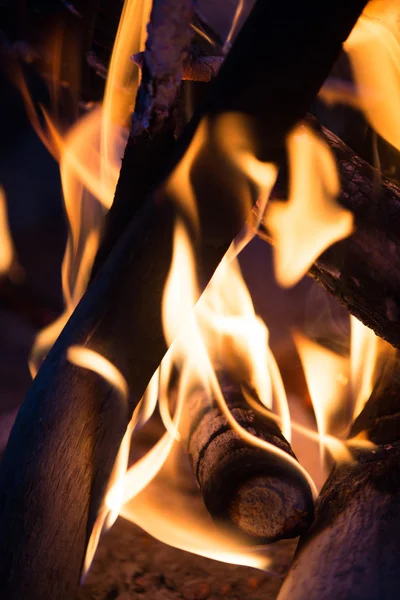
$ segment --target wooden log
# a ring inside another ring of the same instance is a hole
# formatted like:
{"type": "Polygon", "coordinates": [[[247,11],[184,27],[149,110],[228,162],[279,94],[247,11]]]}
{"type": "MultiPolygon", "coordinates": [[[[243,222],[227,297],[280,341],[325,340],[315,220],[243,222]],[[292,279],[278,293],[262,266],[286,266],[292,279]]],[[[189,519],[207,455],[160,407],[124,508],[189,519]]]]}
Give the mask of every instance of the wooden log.
{"type": "MultiPolygon", "coordinates": [[[[355,229],[352,235],[328,248],[314,263],[308,273],[355,316],[378,335],[396,347],[400,346],[400,189],[392,182],[379,174],[377,170],[357,155],[333,133],[319,125],[321,135],[333,152],[337,161],[341,182],[340,203],[355,215],[355,229]]],[[[260,235],[269,242],[274,243],[265,228],[260,235]]]]}
{"type": "Polygon", "coordinates": [[[194,0],[163,0],[154,2],[151,12],[145,51],[141,53],[142,59],[141,63],[142,75],[136,98],[130,133],[124,156],[113,203],[106,219],[106,225],[101,245],[93,269],[92,276],[96,274],[129,222],[145,201],[149,194],[157,188],[165,174],[168,156],[174,152],[176,122],[174,110],[179,89],[183,74],[183,66],[187,56],[193,32],[190,26],[194,11],[194,0]]]}
{"type": "MultiPolygon", "coordinates": [[[[252,445],[241,437],[231,426],[216,404],[210,401],[202,388],[196,388],[185,400],[185,415],[186,429],[182,433],[193,470],[201,489],[206,507],[215,521],[235,528],[253,544],[264,544],[287,538],[296,537],[307,529],[313,519],[313,499],[311,490],[295,467],[283,458],[252,445]]],[[[240,384],[235,382],[224,372],[219,378],[222,392],[232,415],[242,428],[263,440],[275,446],[296,460],[293,451],[274,420],[256,414],[245,401],[240,384]]]]}
{"type": "MultiPolygon", "coordinates": [[[[53,598],[64,600],[75,597],[88,540],[103,497],[120,442],[132,412],[166,351],[161,320],[161,298],[169,268],[176,210],[168,194],[168,186],[161,186],[140,208],[94,280],[43,365],[17,417],[0,468],[0,593],[10,600],[53,598]],[[99,352],[114,363],[127,380],[130,392],[128,405],[124,407],[114,401],[112,391],[96,374],[67,363],[65,352],[72,344],[82,345],[99,352]]],[[[202,236],[197,251],[204,285],[208,281],[234,236],[241,230],[245,215],[237,206],[238,194],[249,189],[247,181],[221,152],[213,139],[213,118],[228,110],[240,112],[254,118],[256,131],[262,133],[258,150],[260,158],[271,159],[282,149],[286,134],[298,119],[302,117],[330,69],[344,41],[365,4],[361,1],[348,2],[344,0],[321,4],[319,0],[310,0],[290,5],[259,0],[239,35],[216,80],[208,101],[197,114],[171,160],[168,172],[179,162],[201,117],[209,114],[209,139],[197,161],[192,180],[199,203],[202,236]],[[257,57],[249,64],[249,55],[257,57]]],[[[126,195],[131,196],[128,176],[124,184],[126,195]]]]}
{"type": "Polygon", "coordinates": [[[398,596],[400,577],[398,566],[400,558],[400,470],[399,466],[400,450],[400,430],[398,424],[398,417],[400,409],[400,366],[398,355],[390,360],[379,380],[366,406],[352,427],[351,436],[364,432],[378,444],[373,450],[354,451],[355,464],[334,467],[317,500],[315,520],[309,531],[300,541],[293,564],[279,595],[279,600],[327,600],[338,598],[345,600],[360,598],[367,600],[395,600],[398,596]]]}

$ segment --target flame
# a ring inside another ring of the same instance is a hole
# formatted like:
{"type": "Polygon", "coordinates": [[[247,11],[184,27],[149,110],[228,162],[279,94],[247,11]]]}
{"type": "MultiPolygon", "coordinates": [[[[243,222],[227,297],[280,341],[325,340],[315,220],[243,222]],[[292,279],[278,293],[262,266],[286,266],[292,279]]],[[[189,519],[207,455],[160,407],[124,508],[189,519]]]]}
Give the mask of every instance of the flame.
{"type": "Polygon", "coordinates": [[[398,108],[400,101],[400,6],[396,0],[376,0],[369,2],[345,43],[344,48],[350,59],[353,68],[354,78],[359,91],[357,95],[359,107],[378,134],[379,134],[400,151],[400,118],[398,108]]]}
{"type": "Polygon", "coordinates": [[[67,351],[67,359],[72,363],[76,365],[90,370],[101,375],[106,380],[118,391],[122,399],[127,400],[128,394],[128,387],[125,379],[115,366],[107,359],[98,353],[88,348],[77,346],[70,346],[67,351]]]}
{"type": "MultiPolygon", "coordinates": [[[[169,452],[171,444],[169,439],[163,439],[136,465],[134,470],[127,471],[131,438],[135,429],[144,425],[151,417],[156,407],[158,392],[158,379],[159,375],[158,370],[151,380],[144,396],[136,408],[128,425],[117,455],[112,471],[105,496],[104,502],[99,512],[89,540],[84,562],[82,577],[84,578],[90,567],[101,535],[111,527],[120,513],[123,504],[132,492],[132,485],[126,498],[126,485],[130,483],[133,474],[133,485],[137,493],[152,479],[162,464],[161,455],[165,459],[169,452]],[[154,466],[160,462],[160,466],[154,469],[154,466]]],[[[88,369],[98,374],[110,384],[116,391],[124,407],[127,411],[128,389],[127,382],[119,370],[108,359],[91,349],[79,346],[70,346],[67,351],[67,360],[79,367],[88,369]]]]}
{"type": "Polygon", "coordinates": [[[9,227],[7,210],[6,197],[4,190],[0,185],[0,275],[8,272],[12,266],[14,254],[13,244],[9,227]]]}
{"type": "MultiPolygon", "coordinates": [[[[172,428],[166,431],[159,441],[141,460],[128,470],[124,485],[126,492],[125,503],[120,514],[135,522],[158,539],[179,548],[218,560],[266,568],[269,562],[266,554],[246,546],[230,532],[217,530],[203,508],[186,495],[179,484],[179,477],[173,467],[179,448],[176,431],[182,434],[185,429],[185,401],[199,383],[207,393],[210,401],[214,398],[231,426],[249,443],[274,453],[291,463],[309,482],[311,487],[316,490],[309,476],[293,458],[274,446],[256,437],[240,426],[233,417],[222,394],[213,363],[226,359],[220,353],[221,346],[227,351],[227,338],[230,338],[232,362],[244,370],[265,406],[272,406],[272,393],[268,365],[272,363],[282,403],[287,407],[286,398],[277,367],[268,351],[268,331],[255,314],[251,299],[240,273],[234,245],[222,262],[201,300],[192,312],[198,293],[194,253],[190,237],[182,220],[176,222],[171,268],[164,291],[163,320],[167,342],[172,343],[166,365],[162,364],[161,370],[170,370],[173,363],[180,369],[181,375],[172,428]]],[[[160,389],[160,405],[168,391],[167,376],[163,375],[165,389],[160,389]]],[[[282,410],[285,420],[289,416],[282,410]]]]}
{"type": "Polygon", "coordinates": [[[289,135],[287,140],[290,169],[290,192],[288,202],[272,202],[267,208],[265,220],[274,240],[274,261],[277,280],[285,288],[297,283],[318,256],[333,243],[349,235],[353,228],[353,214],[342,208],[336,201],[340,188],[335,161],[328,147],[311,129],[304,125],[298,125],[289,135]]]}
{"type": "Polygon", "coordinates": [[[239,0],[236,7],[235,11],[230,28],[225,41],[223,51],[224,49],[224,54],[228,52],[231,46],[232,40],[234,36],[237,32],[240,20],[243,14],[245,7],[245,0],[239,0]]]}
{"type": "MultiPolygon", "coordinates": [[[[31,374],[35,376],[43,359],[55,341],[86,289],[100,240],[101,231],[105,215],[111,206],[119,174],[121,157],[125,147],[128,133],[126,127],[136,93],[140,72],[130,59],[132,53],[140,51],[144,47],[145,31],[151,4],[149,0],[126,0],[112,55],[106,86],[103,104],[95,107],[80,119],[63,135],[52,116],[44,108],[45,128],[41,124],[23,78],[18,82],[32,123],[40,138],[55,158],[59,160],[65,209],[69,226],[69,234],[62,266],[62,284],[65,306],[65,311],[57,320],[40,332],[34,342],[29,363],[31,374]]],[[[56,73],[61,60],[59,53],[55,52],[53,69],[56,73]]],[[[53,85],[53,97],[58,96],[53,85]]]]}
{"type": "MultiPolygon", "coordinates": [[[[132,431],[130,424],[122,441],[110,478],[106,500],[100,511],[89,540],[84,562],[83,573],[83,578],[90,567],[102,531],[107,529],[113,524],[119,513],[120,507],[118,500],[122,495],[123,476],[126,471],[129,453],[130,439],[132,431]]],[[[68,361],[82,368],[88,369],[98,374],[108,382],[117,392],[125,408],[127,408],[128,388],[126,380],[117,368],[107,359],[93,350],[79,346],[72,346],[67,349],[66,357],[68,361]]]]}
{"type": "Polygon", "coordinates": [[[146,35],[146,26],[149,20],[151,0],[125,0],[113,49],[106,84],[103,105],[104,111],[102,123],[102,154],[105,164],[111,160],[110,156],[113,146],[113,128],[115,124],[126,124],[128,118],[132,113],[133,103],[139,82],[140,70],[130,58],[132,55],[144,50],[146,35]]]}
{"type": "Polygon", "coordinates": [[[203,119],[200,123],[188,148],[185,154],[184,160],[179,163],[170,176],[167,182],[167,189],[176,205],[190,221],[198,234],[199,232],[199,219],[196,198],[191,184],[190,177],[191,170],[196,159],[205,143],[207,134],[207,120],[203,119]]]}
{"type": "MultiPolygon", "coordinates": [[[[289,441],[292,429],[319,443],[322,462],[327,448],[337,461],[351,461],[350,446],[369,443],[360,439],[344,442],[335,436],[336,419],[346,400],[349,361],[317,345],[297,333],[295,337],[315,410],[317,432],[292,421],[283,381],[269,343],[269,330],[256,314],[237,259],[239,253],[252,238],[260,222],[253,223],[250,205],[245,206],[248,221],[241,239],[232,244],[199,302],[195,249],[183,215],[200,236],[197,201],[189,178],[195,161],[208,142],[211,126],[203,119],[186,154],[166,184],[181,216],[176,221],[171,266],[164,292],[162,311],[165,338],[170,348],[128,424],[111,475],[104,500],[88,544],[83,573],[90,567],[101,533],[110,527],[120,513],[165,543],[218,560],[266,569],[271,560],[264,549],[250,547],[228,530],[216,529],[199,497],[188,491],[177,466],[183,461],[182,445],[188,425],[187,399],[196,387],[204,390],[205,402],[216,404],[231,426],[246,442],[278,456],[295,468],[317,494],[311,476],[293,457],[242,428],[228,408],[217,375],[219,368],[253,389],[258,402],[243,389],[243,394],[252,408],[275,418],[289,441]],[[165,429],[153,447],[131,466],[129,462],[130,443],[136,431],[151,419],[157,406],[165,429]],[[179,374],[179,383],[173,395],[169,386],[175,369],[179,374]]],[[[126,0],[109,68],[103,104],[88,112],[65,134],[54,117],[46,112],[44,128],[28,95],[26,100],[34,125],[45,144],[59,160],[66,212],[69,224],[69,237],[62,268],[65,310],[58,320],[38,335],[32,354],[31,366],[33,373],[83,295],[98,246],[103,219],[112,203],[134,98],[140,75],[130,56],[143,49],[150,0],[126,0]]],[[[294,285],[326,247],[352,233],[353,216],[338,204],[339,182],[333,156],[319,137],[303,124],[293,130],[287,140],[290,168],[290,192],[287,204],[275,202],[267,208],[266,223],[276,241],[275,262],[277,278],[283,286],[294,285]]],[[[230,112],[213,121],[215,140],[227,159],[256,187],[263,213],[277,177],[277,165],[259,161],[251,123],[245,116],[230,112]]],[[[353,325],[351,371],[357,412],[366,400],[372,384],[373,360],[377,357],[376,341],[353,325]],[[361,370],[360,354],[368,355],[368,371],[361,370]]],[[[110,383],[123,407],[128,411],[128,386],[124,377],[109,360],[88,348],[74,346],[67,349],[67,361],[96,373],[110,383]]],[[[346,44],[354,64],[360,73],[358,50],[383,27],[392,34],[382,45],[396,57],[393,18],[376,23],[366,12],[346,44]]],[[[374,90],[366,103],[381,133],[389,125],[375,114],[375,82],[369,76],[357,75],[358,89],[374,90]]],[[[225,47],[230,43],[245,4],[240,0],[225,47]]],[[[397,130],[394,126],[391,139],[397,139],[397,130]]]]}
{"type": "Polygon", "coordinates": [[[320,441],[320,456],[322,465],[325,459],[325,447],[327,447],[338,462],[352,462],[351,455],[345,444],[338,439],[331,435],[335,418],[345,405],[345,400],[347,392],[348,374],[348,360],[310,340],[296,331],[294,338],[302,363],[314,410],[320,441]]]}
{"type": "MultiPolygon", "coordinates": [[[[254,134],[251,121],[248,117],[239,113],[232,112],[221,115],[218,120],[216,126],[216,136],[225,154],[240,171],[244,174],[258,187],[258,203],[262,215],[265,208],[274,184],[277,178],[278,170],[276,164],[260,161],[255,155],[255,145],[254,134]]],[[[246,207],[248,214],[252,210],[250,205],[246,207]]],[[[258,220],[255,226],[256,230],[260,222],[258,220]]],[[[245,245],[250,241],[246,236],[245,245]]]]}
{"type": "Polygon", "coordinates": [[[186,494],[177,470],[177,463],[179,456],[179,447],[176,441],[163,468],[158,475],[134,500],[123,506],[121,513],[123,517],[134,522],[154,537],[165,543],[186,551],[224,562],[246,565],[265,570],[272,562],[265,548],[249,548],[231,534],[218,529],[214,525],[200,500],[191,491],[186,494]]]}
{"type": "Polygon", "coordinates": [[[381,368],[386,361],[395,351],[393,347],[382,339],[375,335],[373,331],[364,325],[353,316],[351,316],[351,355],[350,359],[351,379],[353,402],[353,421],[361,413],[372,392],[378,378],[381,368]]]}
{"type": "Polygon", "coordinates": [[[362,410],[372,391],[374,380],[374,370],[378,354],[378,339],[374,332],[351,315],[351,377],[354,408],[353,418],[355,419],[362,410]]]}

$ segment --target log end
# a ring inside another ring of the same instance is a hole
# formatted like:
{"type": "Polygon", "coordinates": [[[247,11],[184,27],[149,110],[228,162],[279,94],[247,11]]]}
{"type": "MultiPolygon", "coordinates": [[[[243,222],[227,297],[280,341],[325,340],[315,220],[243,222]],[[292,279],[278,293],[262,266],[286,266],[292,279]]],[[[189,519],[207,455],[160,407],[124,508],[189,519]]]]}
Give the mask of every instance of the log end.
{"type": "Polygon", "coordinates": [[[259,475],[250,478],[239,485],[232,498],[229,508],[229,516],[231,521],[240,531],[262,543],[272,542],[280,539],[296,537],[305,532],[311,524],[312,516],[312,510],[310,510],[310,499],[301,487],[294,485],[292,481],[276,476],[259,475]]]}

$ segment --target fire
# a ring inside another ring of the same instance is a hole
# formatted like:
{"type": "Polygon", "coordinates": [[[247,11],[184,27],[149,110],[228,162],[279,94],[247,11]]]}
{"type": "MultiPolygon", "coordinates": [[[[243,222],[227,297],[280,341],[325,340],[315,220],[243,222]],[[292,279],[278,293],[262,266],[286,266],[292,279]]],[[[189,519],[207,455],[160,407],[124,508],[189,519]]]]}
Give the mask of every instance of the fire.
{"type": "MultiPolygon", "coordinates": [[[[212,523],[198,492],[188,491],[185,477],[183,444],[188,427],[187,399],[196,387],[204,391],[205,404],[217,406],[230,425],[246,442],[286,460],[317,494],[311,474],[291,456],[242,427],[230,412],[217,376],[220,369],[244,383],[243,394],[252,409],[274,417],[289,441],[293,430],[319,443],[322,463],[327,449],[337,461],[352,461],[350,446],[362,444],[362,440],[343,441],[351,418],[360,412],[372,388],[378,344],[372,333],[353,320],[351,357],[341,357],[298,333],[294,334],[313,404],[316,426],[314,430],[292,421],[284,383],[269,343],[269,330],[256,313],[240,269],[238,254],[252,239],[259,224],[253,221],[250,205],[244,207],[249,218],[241,237],[232,244],[200,300],[195,250],[184,216],[200,237],[197,202],[189,175],[198,155],[207,143],[207,120],[200,124],[188,151],[167,182],[168,191],[178,207],[171,264],[162,304],[164,332],[169,350],[130,420],[120,447],[102,506],[91,535],[85,559],[84,574],[90,567],[101,533],[110,527],[120,513],[165,543],[214,559],[266,569],[272,560],[264,548],[250,547],[229,530],[222,530],[212,523]],[[158,407],[164,429],[155,444],[140,458],[130,465],[130,448],[134,447],[136,433],[152,418],[158,407]],[[336,421],[348,404],[350,387],[354,396],[354,415],[341,415],[341,432],[336,421]],[[178,372],[177,383],[172,391],[171,381],[178,372]],[[245,388],[253,390],[257,400],[245,388]]],[[[85,291],[99,243],[104,216],[112,204],[139,74],[130,56],[143,48],[150,6],[149,0],[126,0],[109,69],[103,104],[92,109],[64,134],[51,115],[45,113],[46,129],[41,126],[29,97],[26,102],[40,136],[59,161],[65,205],[69,226],[69,237],[62,268],[65,311],[56,322],[38,334],[32,353],[31,366],[33,375],[85,291]]],[[[296,126],[286,139],[290,166],[289,201],[267,204],[278,174],[278,166],[260,161],[256,156],[253,130],[245,117],[234,113],[219,116],[215,126],[217,143],[234,166],[256,187],[261,207],[266,207],[266,224],[275,240],[275,268],[278,281],[283,287],[295,284],[328,246],[353,232],[353,216],[338,204],[339,180],[333,156],[321,139],[305,125],[296,126]]],[[[398,96],[394,13],[388,10],[384,21],[375,22],[373,13],[365,13],[345,45],[355,66],[358,89],[375,89],[378,66],[385,57],[389,83],[384,94],[391,125],[376,112],[374,93],[362,108],[378,130],[394,143],[400,139],[394,110],[398,96]],[[371,72],[367,72],[361,54],[375,37],[378,45],[370,48],[371,72]],[[390,34],[383,39],[382,28],[390,34]]],[[[125,379],[111,362],[88,348],[72,346],[65,357],[79,368],[89,369],[108,381],[128,415],[129,390],[125,379]]],[[[0,226],[3,239],[0,270],[8,269],[12,259],[12,245],[8,247],[4,195],[0,195],[0,226]]],[[[232,38],[244,5],[240,0],[227,42],[232,38]]]]}
{"type": "Polygon", "coordinates": [[[341,416],[342,422],[344,417],[340,413],[346,405],[346,396],[348,392],[348,360],[329,350],[311,341],[296,331],[294,337],[302,362],[314,410],[319,436],[321,464],[325,459],[325,446],[329,449],[336,461],[351,461],[351,456],[345,445],[332,435],[335,428],[335,417],[341,416]]]}
{"type": "MultiPolygon", "coordinates": [[[[149,452],[128,470],[124,483],[126,494],[121,514],[139,525],[158,539],[179,548],[218,560],[264,568],[269,564],[268,555],[255,548],[250,548],[228,531],[221,531],[213,524],[200,501],[193,502],[193,496],[188,497],[177,470],[177,463],[182,464],[182,452],[180,442],[190,424],[186,422],[185,403],[188,397],[198,385],[205,389],[210,403],[215,400],[233,428],[250,443],[277,454],[289,461],[309,480],[308,475],[294,459],[280,450],[246,431],[232,417],[220,389],[214,365],[226,361],[227,354],[233,362],[231,368],[242,368],[266,405],[272,406],[271,384],[268,372],[267,329],[256,316],[234,255],[227,255],[193,313],[197,287],[195,257],[189,236],[183,222],[178,220],[176,225],[172,263],[163,299],[163,318],[167,342],[173,342],[169,352],[167,368],[175,364],[181,372],[172,426],[149,452]],[[224,292],[227,283],[229,291],[224,292]]],[[[159,388],[159,405],[169,404],[167,378],[164,374],[164,385],[159,388]]],[[[161,371],[166,367],[163,360],[161,371]]]]}
{"type": "MultiPolygon", "coordinates": [[[[132,54],[143,49],[145,38],[145,26],[148,20],[150,5],[149,0],[127,0],[124,6],[123,15],[117,35],[109,70],[103,104],[95,107],[82,117],[63,135],[53,117],[43,109],[46,127],[42,128],[24,80],[18,81],[32,123],[38,135],[55,158],[59,160],[65,209],[69,227],[69,234],[62,269],[62,284],[65,306],[65,311],[59,318],[39,333],[33,346],[29,363],[31,374],[35,376],[42,361],[55,341],[86,289],[100,240],[100,234],[106,213],[112,205],[122,157],[128,136],[127,127],[139,79],[139,70],[130,58],[132,54]]],[[[54,72],[60,61],[59,54],[54,54],[54,72]]]]}
{"type": "Polygon", "coordinates": [[[351,320],[351,370],[353,386],[354,411],[353,418],[356,418],[363,408],[371,393],[373,388],[374,378],[374,368],[376,364],[378,353],[378,339],[374,332],[366,327],[352,315],[351,320]]]}
{"type": "Polygon", "coordinates": [[[72,363],[76,365],[93,371],[99,374],[111,384],[119,393],[122,399],[126,401],[128,397],[128,387],[126,381],[122,375],[111,362],[96,352],[87,348],[76,346],[70,346],[67,351],[67,359],[72,363]]]}
{"type": "Polygon", "coordinates": [[[13,244],[9,228],[7,211],[6,196],[3,188],[0,186],[0,275],[8,272],[12,266],[14,254],[13,244]]]}
{"type": "Polygon", "coordinates": [[[353,229],[353,217],[351,213],[340,206],[336,200],[340,190],[340,185],[334,158],[325,143],[305,125],[299,125],[290,134],[287,141],[290,170],[290,190],[288,202],[272,202],[267,209],[265,220],[274,240],[275,271],[278,282],[283,286],[288,287],[298,282],[318,256],[333,243],[349,235],[353,229]]]}
{"type": "Polygon", "coordinates": [[[353,71],[354,85],[339,80],[329,79],[322,88],[319,95],[329,106],[338,103],[347,104],[361,111],[376,132],[396,148],[400,150],[400,121],[398,110],[400,95],[400,10],[398,0],[370,0],[345,43],[344,48],[350,60],[353,71]]]}
{"type": "Polygon", "coordinates": [[[346,42],[344,46],[352,64],[356,84],[359,90],[371,90],[371,93],[358,93],[359,107],[378,134],[400,150],[400,119],[398,109],[400,101],[400,10],[399,3],[392,0],[387,1],[375,0],[368,4],[346,42]]]}

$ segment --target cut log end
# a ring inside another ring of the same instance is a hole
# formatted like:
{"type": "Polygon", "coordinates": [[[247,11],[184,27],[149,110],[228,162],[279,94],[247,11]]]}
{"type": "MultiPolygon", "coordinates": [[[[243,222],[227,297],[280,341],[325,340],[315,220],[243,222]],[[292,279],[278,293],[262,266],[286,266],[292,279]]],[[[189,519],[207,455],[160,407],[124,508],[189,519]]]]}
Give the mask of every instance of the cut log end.
{"type": "Polygon", "coordinates": [[[230,520],[243,532],[249,536],[256,538],[262,543],[267,543],[286,538],[300,535],[307,530],[310,524],[312,514],[310,510],[309,499],[300,486],[293,485],[293,482],[276,476],[261,475],[252,477],[239,485],[232,499],[229,509],[230,520]]]}

